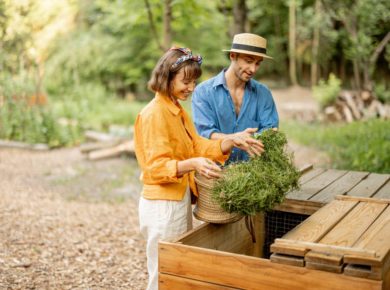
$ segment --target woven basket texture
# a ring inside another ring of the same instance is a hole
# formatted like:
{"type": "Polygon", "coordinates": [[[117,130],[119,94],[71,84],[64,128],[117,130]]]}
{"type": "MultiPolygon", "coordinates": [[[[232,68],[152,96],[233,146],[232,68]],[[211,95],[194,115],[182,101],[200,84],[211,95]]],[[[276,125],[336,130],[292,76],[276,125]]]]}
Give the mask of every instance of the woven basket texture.
{"type": "Polygon", "coordinates": [[[206,222],[213,223],[222,224],[235,222],[241,219],[242,217],[239,213],[231,213],[227,212],[220,207],[217,202],[213,200],[211,195],[214,181],[213,179],[208,179],[204,177],[199,174],[195,174],[195,181],[197,185],[199,195],[197,203],[194,209],[194,216],[198,219],[206,222]]]}

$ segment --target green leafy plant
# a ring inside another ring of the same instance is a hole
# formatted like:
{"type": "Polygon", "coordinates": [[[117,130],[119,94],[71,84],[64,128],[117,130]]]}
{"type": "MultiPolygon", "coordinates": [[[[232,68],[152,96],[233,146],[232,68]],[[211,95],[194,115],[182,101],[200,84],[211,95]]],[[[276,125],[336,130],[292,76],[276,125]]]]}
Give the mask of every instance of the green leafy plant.
{"type": "Polygon", "coordinates": [[[389,120],[373,119],[364,121],[357,121],[350,124],[318,124],[320,123],[307,124],[291,121],[283,123],[283,130],[288,133],[289,138],[291,138],[302,144],[320,149],[329,154],[332,160],[332,167],[347,170],[366,171],[380,173],[390,173],[390,124],[389,120]]]}
{"type": "Polygon", "coordinates": [[[323,80],[320,80],[318,86],[313,87],[313,95],[317,100],[322,108],[323,108],[332,103],[336,100],[341,90],[341,81],[332,73],[331,73],[327,82],[323,80]]]}
{"type": "Polygon", "coordinates": [[[281,203],[284,199],[286,193],[291,190],[298,188],[298,181],[300,174],[292,162],[292,155],[285,152],[285,147],[287,141],[285,133],[269,129],[255,136],[256,139],[260,139],[263,143],[265,147],[265,152],[260,156],[252,158],[247,162],[234,163],[226,167],[224,171],[223,177],[215,182],[212,193],[213,198],[218,202],[223,209],[229,212],[236,212],[245,215],[254,215],[258,212],[271,210],[275,205],[281,203]]]}

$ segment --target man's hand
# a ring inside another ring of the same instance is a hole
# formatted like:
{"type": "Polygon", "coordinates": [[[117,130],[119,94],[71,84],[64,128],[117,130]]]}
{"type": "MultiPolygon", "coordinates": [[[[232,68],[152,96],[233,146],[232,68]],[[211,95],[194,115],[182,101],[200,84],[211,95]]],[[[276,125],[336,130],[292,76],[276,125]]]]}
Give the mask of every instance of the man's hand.
{"type": "Polygon", "coordinates": [[[262,152],[264,152],[264,146],[262,142],[253,138],[253,134],[257,132],[258,128],[248,128],[245,130],[231,135],[231,140],[233,141],[234,147],[236,147],[247,152],[251,157],[261,155],[262,152]]]}

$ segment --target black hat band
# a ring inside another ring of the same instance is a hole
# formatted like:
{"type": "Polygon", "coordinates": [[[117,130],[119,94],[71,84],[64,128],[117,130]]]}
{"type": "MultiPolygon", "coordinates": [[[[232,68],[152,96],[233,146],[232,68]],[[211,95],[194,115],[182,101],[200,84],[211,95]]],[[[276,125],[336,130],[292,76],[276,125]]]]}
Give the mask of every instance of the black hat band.
{"type": "Polygon", "coordinates": [[[266,49],[261,47],[257,47],[249,45],[239,44],[233,43],[232,45],[232,49],[246,50],[248,51],[260,53],[266,54],[266,49]]]}

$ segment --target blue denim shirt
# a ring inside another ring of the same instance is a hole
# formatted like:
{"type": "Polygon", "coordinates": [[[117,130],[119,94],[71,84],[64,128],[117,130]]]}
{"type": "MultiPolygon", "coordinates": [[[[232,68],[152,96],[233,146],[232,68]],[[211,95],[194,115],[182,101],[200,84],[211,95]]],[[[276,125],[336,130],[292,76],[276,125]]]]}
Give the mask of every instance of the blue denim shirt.
{"type": "MultiPolygon", "coordinates": [[[[229,134],[239,132],[249,128],[258,128],[259,132],[269,128],[278,127],[279,119],[275,104],[270,90],[264,85],[252,79],[249,80],[246,85],[241,109],[237,117],[233,102],[226,84],[225,69],[216,76],[202,83],[195,88],[192,98],[192,112],[195,125],[198,132],[203,137],[210,138],[212,133],[222,133],[229,134]]],[[[229,158],[228,163],[244,160],[248,160],[248,153],[237,148],[234,148],[229,158]]]]}

